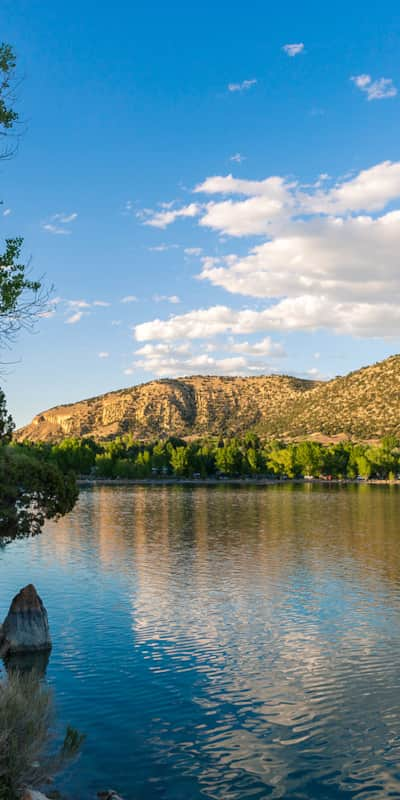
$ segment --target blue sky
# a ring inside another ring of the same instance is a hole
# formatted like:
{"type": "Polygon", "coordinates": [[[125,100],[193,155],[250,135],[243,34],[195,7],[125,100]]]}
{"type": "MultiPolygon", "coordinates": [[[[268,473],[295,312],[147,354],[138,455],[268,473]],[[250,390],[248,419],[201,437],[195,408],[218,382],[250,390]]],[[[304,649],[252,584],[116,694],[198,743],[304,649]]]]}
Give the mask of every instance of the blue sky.
{"type": "Polygon", "coordinates": [[[1,164],[2,236],[23,235],[33,271],[54,285],[52,313],[41,320],[35,335],[24,334],[3,360],[11,361],[2,378],[9,405],[18,425],[45,408],[158,377],[191,374],[258,374],[277,372],[327,378],[399,352],[400,328],[398,258],[400,239],[400,152],[398,132],[400,93],[400,19],[394,3],[363,5],[339,2],[329,8],[320,3],[273,5],[257,2],[233,6],[227,3],[169,4],[71,2],[62,4],[31,0],[2,0],[1,39],[14,45],[18,56],[18,107],[24,125],[17,156],[1,164]]]}

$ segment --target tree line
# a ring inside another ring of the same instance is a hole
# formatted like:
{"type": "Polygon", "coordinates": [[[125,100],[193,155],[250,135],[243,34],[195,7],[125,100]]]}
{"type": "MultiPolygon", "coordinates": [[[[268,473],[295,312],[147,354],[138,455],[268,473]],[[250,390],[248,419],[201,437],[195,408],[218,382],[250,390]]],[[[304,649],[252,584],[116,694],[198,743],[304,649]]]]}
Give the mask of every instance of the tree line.
{"type": "MultiPolygon", "coordinates": [[[[56,518],[71,510],[78,496],[74,473],[63,472],[54,461],[37,458],[34,453],[10,446],[14,424],[11,416],[7,411],[5,394],[0,389],[0,545],[11,539],[40,532],[45,519],[56,518]]],[[[21,329],[31,329],[47,305],[49,294],[42,281],[31,277],[29,265],[21,257],[23,242],[22,237],[6,237],[0,251],[0,371],[1,375],[3,353],[11,347],[21,329]]],[[[5,145],[0,151],[0,161],[10,158],[15,149],[13,145],[18,137],[19,116],[13,105],[13,85],[15,78],[16,58],[14,50],[9,44],[3,43],[0,47],[0,136],[5,145]]]]}
{"type": "Polygon", "coordinates": [[[325,445],[312,441],[292,443],[264,440],[250,432],[242,438],[202,439],[194,441],[187,441],[173,437],[148,443],[141,442],[128,435],[106,442],[97,442],[90,438],[67,438],[56,444],[27,442],[13,445],[18,452],[56,466],[65,475],[70,474],[110,479],[139,479],[163,477],[193,478],[231,477],[303,478],[308,476],[341,479],[373,478],[395,480],[400,472],[400,441],[391,436],[385,437],[379,444],[369,445],[348,441],[325,445]]]}

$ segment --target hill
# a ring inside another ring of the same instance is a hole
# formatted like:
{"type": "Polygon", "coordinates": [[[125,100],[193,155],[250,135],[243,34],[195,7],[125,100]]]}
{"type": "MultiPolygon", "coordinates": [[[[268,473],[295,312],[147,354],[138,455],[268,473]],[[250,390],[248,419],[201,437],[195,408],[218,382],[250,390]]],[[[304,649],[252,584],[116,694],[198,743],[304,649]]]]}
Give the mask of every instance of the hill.
{"type": "Polygon", "coordinates": [[[211,435],[240,435],[251,429],[270,437],[327,439],[348,436],[362,440],[373,439],[392,433],[400,436],[400,356],[396,355],[376,364],[326,382],[309,381],[287,376],[239,377],[197,376],[173,380],[163,379],[106,394],[68,405],[59,406],[37,415],[31,423],[16,433],[18,440],[56,441],[68,436],[88,436],[104,440],[128,433],[139,439],[146,440],[169,436],[196,437],[211,435]]]}
{"type": "Polygon", "coordinates": [[[196,376],[180,379],[154,381],[127,389],[113,392],[72,404],[56,407],[37,415],[31,423],[17,432],[16,438],[37,441],[56,441],[67,436],[91,436],[97,439],[109,439],[129,432],[139,439],[152,439],[164,436],[196,436],[243,433],[267,420],[277,425],[283,408],[291,406],[298,396],[313,389],[316,382],[281,376],[251,377],[247,378],[233,377],[196,376]]]}
{"type": "MultiPolygon", "coordinates": [[[[377,439],[389,434],[394,434],[400,437],[400,355],[395,355],[383,361],[320,384],[305,396],[299,396],[290,408],[288,418],[282,417],[279,423],[279,433],[288,433],[288,438],[302,437],[320,434],[320,438],[336,436],[350,436],[358,440],[377,439]]],[[[270,431],[270,426],[266,425],[266,430],[270,431]]]]}

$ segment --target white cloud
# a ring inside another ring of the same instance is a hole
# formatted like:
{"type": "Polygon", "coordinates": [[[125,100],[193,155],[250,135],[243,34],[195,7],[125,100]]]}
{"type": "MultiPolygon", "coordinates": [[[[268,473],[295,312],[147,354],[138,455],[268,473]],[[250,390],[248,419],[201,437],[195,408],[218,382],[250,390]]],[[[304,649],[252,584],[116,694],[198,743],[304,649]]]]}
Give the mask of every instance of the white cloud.
{"type": "Polygon", "coordinates": [[[173,304],[178,304],[181,302],[179,297],[176,295],[162,295],[156,294],[152,296],[152,300],[155,302],[167,302],[173,304]]]}
{"type": "Polygon", "coordinates": [[[85,312],[79,311],[73,314],[65,320],[66,324],[75,324],[79,322],[82,318],[84,313],[85,312]]]}
{"type": "Polygon", "coordinates": [[[70,234],[70,230],[61,227],[53,224],[51,223],[42,223],[42,229],[47,232],[56,235],[66,235],[70,234]]]}
{"type": "Polygon", "coordinates": [[[164,252],[173,249],[178,249],[180,245],[174,244],[163,244],[155,246],[149,247],[147,248],[151,252],[164,252]]]}
{"type": "Polygon", "coordinates": [[[246,161],[246,156],[245,156],[240,153],[236,153],[230,157],[230,161],[241,164],[245,159],[246,161]]]}
{"type": "Polygon", "coordinates": [[[134,302],[138,302],[138,298],[134,295],[127,295],[127,296],[122,297],[120,302],[124,304],[132,303],[134,302]]]}
{"type": "Polygon", "coordinates": [[[54,235],[67,235],[71,233],[71,230],[65,226],[75,221],[78,215],[77,212],[68,213],[62,212],[51,215],[50,219],[40,224],[43,230],[54,235]]]}
{"type": "Polygon", "coordinates": [[[400,162],[385,161],[359,172],[355,177],[343,179],[332,185],[327,184],[329,177],[323,173],[315,183],[307,188],[299,186],[298,182],[279,176],[272,176],[262,180],[248,180],[235,178],[231,175],[209,177],[193,189],[196,194],[220,195],[232,198],[200,204],[191,204],[180,209],[164,212],[149,212],[144,224],[165,227],[180,217],[199,217],[199,224],[233,236],[271,234],[271,225],[280,227],[292,217],[316,214],[350,214],[361,210],[374,211],[382,209],[391,201],[400,197],[400,162]],[[235,196],[245,196],[244,201],[235,196]]]}
{"type": "Polygon", "coordinates": [[[53,215],[52,220],[63,224],[67,224],[72,222],[76,220],[78,215],[75,211],[74,213],[67,214],[63,212],[53,215]]]}
{"type": "Polygon", "coordinates": [[[228,83],[228,92],[242,92],[248,90],[253,86],[257,84],[257,79],[246,79],[241,82],[237,83],[228,83]]]}
{"type": "Polygon", "coordinates": [[[240,178],[234,178],[232,174],[225,176],[213,176],[208,178],[202,183],[195,187],[194,192],[209,194],[242,195],[250,197],[259,196],[269,197],[271,199],[283,199],[287,195],[287,190],[297,185],[295,182],[288,183],[285,178],[278,176],[273,176],[263,180],[248,180],[240,178]]]}
{"type": "Polygon", "coordinates": [[[394,211],[377,218],[366,216],[344,218],[317,218],[288,225],[280,235],[255,247],[243,258],[232,255],[216,263],[215,258],[210,262],[204,261],[200,277],[232,293],[264,298],[295,297],[304,293],[315,295],[323,294],[337,300],[352,298],[373,301],[379,299],[387,301],[396,296],[400,301],[400,277],[398,271],[398,253],[400,249],[400,211],[394,211]]]}
{"type": "MultiPolygon", "coordinates": [[[[265,360],[265,354],[262,347],[259,352],[244,352],[237,355],[226,355],[222,353],[212,355],[216,348],[209,345],[194,348],[186,343],[172,343],[159,342],[154,344],[147,344],[136,350],[134,354],[136,358],[133,365],[135,369],[143,370],[159,377],[177,377],[192,374],[213,374],[226,375],[264,373],[271,371],[265,360]],[[250,358],[245,357],[250,354],[250,358]],[[255,359],[254,356],[260,357],[255,359]]],[[[125,373],[130,374],[135,370],[131,368],[125,373]]],[[[223,349],[228,350],[226,344],[223,349]]],[[[271,355],[277,355],[273,351],[271,355]]]]}
{"type": "Polygon", "coordinates": [[[231,293],[265,300],[266,308],[236,312],[224,305],[195,310],[166,320],[156,319],[136,327],[137,340],[209,337],[226,333],[242,334],[280,330],[315,330],[322,327],[356,336],[391,336],[398,331],[400,300],[400,275],[398,267],[398,254],[400,250],[400,162],[384,161],[354,175],[346,175],[335,182],[323,172],[314,183],[303,185],[281,176],[273,176],[260,180],[237,179],[230,175],[209,177],[194,188],[194,192],[217,197],[199,207],[197,224],[234,237],[249,235],[263,236],[261,243],[245,252],[234,249],[222,256],[203,256],[200,278],[231,293]]]}
{"type": "Polygon", "coordinates": [[[81,321],[83,317],[93,313],[91,310],[96,307],[108,307],[110,304],[104,301],[96,300],[90,302],[84,299],[69,299],[61,297],[55,297],[50,300],[51,309],[50,309],[41,316],[54,316],[57,310],[60,310],[67,319],[64,320],[66,324],[75,324],[81,321]]]}
{"type": "Polygon", "coordinates": [[[107,359],[109,357],[109,353],[105,351],[102,351],[98,353],[98,358],[103,359],[107,359]]]}
{"type": "Polygon", "coordinates": [[[281,343],[275,342],[268,336],[261,340],[254,342],[250,342],[246,341],[242,342],[232,342],[231,347],[232,351],[238,353],[242,353],[246,355],[256,356],[277,357],[282,357],[286,355],[283,347],[281,343]]]}
{"type": "Polygon", "coordinates": [[[66,300],[64,301],[68,306],[72,308],[76,308],[81,309],[88,308],[92,305],[87,301],[82,299],[78,300],[66,300]]]}
{"type": "Polygon", "coordinates": [[[192,203],[187,206],[179,209],[158,211],[154,212],[147,210],[149,212],[145,218],[143,224],[162,229],[166,228],[170,224],[180,218],[192,218],[198,215],[200,209],[198,205],[194,203],[192,203]]]}
{"type": "Polygon", "coordinates": [[[289,57],[294,57],[304,51],[304,43],[300,42],[302,43],[298,43],[286,44],[282,47],[282,49],[289,57]]]}
{"type": "Polygon", "coordinates": [[[295,298],[285,298],[261,311],[249,309],[237,310],[224,306],[216,306],[206,309],[194,310],[182,315],[176,315],[166,320],[157,319],[135,326],[135,337],[138,341],[157,340],[173,341],[185,338],[190,339],[205,338],[228,333],[239,335],[251,334],[274,330],[279,331],[302,331],[309,332],[328,327],[336,333],[351,335],[358,337],[391,337],[400,335],[400,305],[389,303],[344,302],[334,303],[324,295],[316,297],[304,294],[295,298]]]}
{"type": "Polygon", "coordinates": [[[391,78],[380,78],[373,81],[369,74],[359,74],[361,75],[351,77],[351,81],[363,92],[367,95],[367,100],[369,101],[373,100],[391,98],[397,95],[397,90],[391,78]]]}
{"type": "Polygon", "coordinates": [[[11,214],[11,210],[12,209],[8,208],[3,211],[3,216],[5,216],[5,217],[10,215],[11,214]]]}
{"type": "Polygon", "coordinates": [[[233,236],[257,235],[264,233],[268,234],[273,221],[281,220],[283,209],[281,201],[264,197],[252,197],[242,201],[237,202],[230,200],[216,203],[212,202],[207,205],[207,210],[200,221],[200,225],[233,236]]]}
{"type": "Polygon", "coordinates": [[[184,249],[184,254],[188,256],[200,256],[204,250],[200,247],[188,247],[184,249]]]}

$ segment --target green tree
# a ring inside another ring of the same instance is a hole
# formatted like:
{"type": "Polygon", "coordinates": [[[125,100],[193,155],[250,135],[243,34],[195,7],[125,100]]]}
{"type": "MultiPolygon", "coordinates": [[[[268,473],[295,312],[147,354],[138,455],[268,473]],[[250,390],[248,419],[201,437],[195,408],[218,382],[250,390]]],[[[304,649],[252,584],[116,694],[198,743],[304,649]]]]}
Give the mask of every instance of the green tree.
{"type": "Polygon", "coordinates": [[[180,446],[173,449],[171,453],[171,466],[176,476],[187,477],[191,475],[193,471],[190,455],[189,447],[185,446],[180,446]]]}
{"type": "Polygon", "coordinates": [[[14,423],[11,415],[7,411],[6,403],[6,399],[4,393],[0,388],[0,445],[8,444],[11,440],[14,427],[14,423]]]}
{"type": "Polygon", "coordinates": [[[99,449],[95,442],[90,439],[80,439],[76,437],[72,437],[63,440],[62,442],[52,447],[51,453],[52,457],[59,466],[63,472],[73,471],[76,475],[88,475],[94,466],[96,457],[99,449]]]}
{"type": "Polygon", "coordinates": [[[231,440],[226,442],[223,447],[218,447],[215,454],[215,461],[217,470],[230,476],[238,475],[242,473],[243,460],[240,445],[236,439],[231,440]]]}
{"type": "Polygon", "coordinates": [[[298,444],[296,448],[296,459],[299,471],[303,476],[307,475],[312,476],[319,476],[323,467],[323,449],[320,444],[313,442],[306,441],[298,444]]]}
{"type": "Polygon", "coordinates": [[[79,494],[73,474],[64,475],[56,465],[39,459],[25,452],[20,448],[4,445],[0,446],[0,539],[7,541],[29,535],[35,535],[40,532],[46,519],[57,519],[72,510],[79,494]]]}

